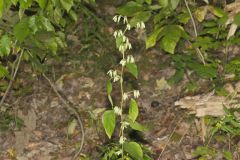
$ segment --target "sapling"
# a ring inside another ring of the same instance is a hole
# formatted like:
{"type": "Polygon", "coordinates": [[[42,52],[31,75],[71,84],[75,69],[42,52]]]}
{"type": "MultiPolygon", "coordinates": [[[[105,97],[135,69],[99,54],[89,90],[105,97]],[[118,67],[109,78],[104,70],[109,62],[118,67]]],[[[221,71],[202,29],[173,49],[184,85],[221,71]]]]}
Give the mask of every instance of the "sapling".
{"type": "Polygon", "coordinates": [[[111,104],[111,110],[105,111],[102,117],[102,121],[106,134],[110,140],[115,130],[115,126],[119,126],[119,137],[118,144],[115,146],[120,146],[116,151],[116,147],[114,147],[114,153],[111,152],[111,155],[106,153],[103,159],[117,159],[121,158],[123,160],[128,158],[139,160],[146,156],[143,152],[141,145],[135,142],[127,140],[125,129],[129,127],[136,130],[140,131],[144,131],[145,129],[143,126],[136,122],[139,112],[138,105],[135,99],[137,99],[140,95],[139,90],[135,90],[127,91],[124,87],[124,82],[123,78],[126,71],[132,74],[136,79],[138,76],[138,71],[137,66],[135,62],[134,57],[127,52],[133,48],[126,34],[129,31],[134,28],[138,31],[140,30],[144,30],[145,26],[144,22],[138,22],[134,27],[129,24],[127,17],[118,15],[113,18],[114,22],[118,24],[122,23],[125,26],[123,30],[120,29],[115,31],[113,35],[116,41],[116,46],[122,57],[119,63],[119,69],[112,69],[107,72],[108,76],[110,77],[107,83],[107,90],[108,98],[111,104]],[[112,83],[118,83],[121,95],[119,105],[120,106],[116,106],[111,97],[113,87],[112,83]],[[128,114],[124,114],[123,111],[124,107],[127,103],[131,103],[129,105],[128,114]],[[115,125],[118,121],[120,125],[115,125]]]}

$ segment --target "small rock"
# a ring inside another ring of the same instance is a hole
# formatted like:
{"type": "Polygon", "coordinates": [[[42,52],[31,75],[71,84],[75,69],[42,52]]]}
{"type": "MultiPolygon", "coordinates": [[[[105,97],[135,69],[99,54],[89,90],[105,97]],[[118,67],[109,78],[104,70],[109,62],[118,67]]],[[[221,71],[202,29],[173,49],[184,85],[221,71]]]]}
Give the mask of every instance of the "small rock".
{"type": "Polygon", "coordinates": [[[157,107],[161,107],[163,105],[158,101],[152,101],[151,103],[151,107],[156,108],[157,107]]]}

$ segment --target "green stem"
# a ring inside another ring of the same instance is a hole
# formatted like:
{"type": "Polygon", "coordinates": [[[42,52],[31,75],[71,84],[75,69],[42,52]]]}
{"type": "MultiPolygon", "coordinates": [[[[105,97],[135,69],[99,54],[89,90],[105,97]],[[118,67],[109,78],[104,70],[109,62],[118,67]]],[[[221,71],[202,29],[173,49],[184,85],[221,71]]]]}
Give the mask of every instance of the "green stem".
{"type": "MultiPolygon", "coordinates": [[[[124,101],[123,96],[124,92],[123,83],[123,78],[124,66],[122,65],[120,78],[120,82],[121,96],[121,105],[120,103],[121,112],[123,111],[123,107],[124,101]]],[[[121,113],[121,131],[120,136],[121,138],[121,136],[124,137],[124,127],[122,127],[123,121],[123,113],[121,113]]],[[[122,160],[124,155],[123,152],[123,142],[122,144],[122,160]]],[[[123,52],[123,59],[125,59],[125,55],[123,52]]]]}

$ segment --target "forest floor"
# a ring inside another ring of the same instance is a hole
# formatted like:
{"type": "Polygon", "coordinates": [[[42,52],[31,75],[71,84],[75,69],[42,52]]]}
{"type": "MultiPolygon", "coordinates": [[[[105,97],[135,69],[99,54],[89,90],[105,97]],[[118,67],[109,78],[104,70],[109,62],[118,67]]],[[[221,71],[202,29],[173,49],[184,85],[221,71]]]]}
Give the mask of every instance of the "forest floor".
{"type": "MultiPolygon", "coordinates": [[[[7,132],[0,132],[0,160],[14,159],[23,160],[49,160],[53,159],[64,160],[70,160],[79,146],[81,139],[81,132],[73,116],[65,108],[46,80],[40,75],[34,73],[29,64],[22,62],[16,82],[10,92],[5,104],[15,116],[21,118],[24,122],[24,126],[20,129],[16,129],[15,122],[7,132]]],[[[175,70],[170,63],[169,56],[154,49],[146,51],[135,47],[134,52],[139,70],[139,77],[136,82],[130,78],[126,77],[126,80],[130,82],[129,88],[136,88],[140,90],[141,95],[138,101],[140,109],[140,115],[137,121],[149,128],[146,133],[129,132],[129,137],[146,145],[152,150],[154,159],[163,160],[192,160],[199,159],[191,154],[197,147],[203,145],[203,139],[201,131],[200,120],[193,115],[188,115],[189,111],[176,106],[174,103],[183,97],[193,95],[185,92],[185,86],[187,82],[186,76],[181,82],[174,86],[170,86],[166,80],[174,76],[175,70]]],[[[84,146],[82,152],[82,157],[89,157],[89,159],[99,159],[100,146],[109,141],[104,133],[101,123],[101,116],[103,112],[109,105],[106,92],[107,70],[111,68],[112,59],[108,57],[114,57],[113,63],[116,61],[117,53],[98,61],[95,57],[101,57],[101,48],[95,48],[98,52],[79,51],[79,40],[82,36],[70,35],[70,40],[75,40],[60,55],[59,61],[47,61],[51,67],[46,75],[55,83],[63,97],[73,106],[78,109],[84,125],[85,135],[84,146]],[[91,54],[92,58],[83,61],[81,57],[86,57],[91,54]]],[[[203,87],[196,94],[208,94],[208,81],[201,80],[197,83],[203,87]]],[[[228,143],[225,142],[221,143],[213,143],[214,147],[219,149],[228,148],[228,143]]],[[[113,91],[113,97],[118,97],[119,91],[113,91]]],[[[218,160],[225,159],[220,154],[218,160]]]]}

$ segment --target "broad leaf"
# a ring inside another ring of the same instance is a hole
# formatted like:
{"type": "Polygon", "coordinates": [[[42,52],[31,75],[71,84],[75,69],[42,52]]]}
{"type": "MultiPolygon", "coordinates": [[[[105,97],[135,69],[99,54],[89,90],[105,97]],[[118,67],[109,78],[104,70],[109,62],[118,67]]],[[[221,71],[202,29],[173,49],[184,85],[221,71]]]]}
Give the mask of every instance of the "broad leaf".
{"type": "Polygon", "coordinates": [[[223,9],[216,7],[209,7],[209,11],[211,11],[215,16],[219,17],[223,17],[225,14],[226,16],[226,14],[223,9]]]}
{"type": "Polygon", "coordinates": [[[134,142],[126,142],[123,147],[124,151],[128,152],[131,157],[137,160],[142,160],[143,158],[143,152],[140,145],[138,143],[134,142]]]}
{"type": "Polygon", "coordinates": [[[139,113],[139,111],[137,103],[134,99],[131,99],[129,110],[129,118],[134,122],[136,119],[139,113]]]}
{"type": "Polygon", "coordinates": [[[174,54],[175,48],[177,44],[177,42],[178,40],[173,39],[175,38],[167,37],[163,37],[163,39],[161,41],[161,46],[165,51],[169,53],[174,54]]]}
{"type": "Polygon", "coordinates": [[[78,18],[76,13],[76,11],[75,13],[72,9],[69,13],[69,14],[73,21],[74,20],[76,23],[78,18]]]}
{"type": "Polygon", "coordinates": [[[32,4],[32,0],[19,0],[20,6],[20,8],[24,10],[29,8],[29,6],[30,8],[32,4]]]}
{"type": "Polygon", "coordinates": [[[110,80],[108,80],[107,83],[107,94],[110,95],[112,91],[112,84],[110,80]]]}
{"type": "Polygon", "coordinates": [[[19,23],[14,26],[14,35],[19,42],[23,42],[28,35],[29,37],[30,31],[28,24],[28,20],[26,18],[25,20],[21,20],[19,23]]]}
{"type": "Polygon", "coordinates": [[[169,25],[165,26],[162,32],[162,34],[164,34],[162,39],[161,40],[161,46],[165,51],[169,53],[174,54],[175,48],[177,44],[180,39],[184,34],[184,31],[182,27],[178,25],[169,25]]]}
{"type": "Polygon", "coordinates": [[[134,63],[127,63],[126,66],[128,71],[136,78],[138,77],[138,72],[137,65],[134,63]]]}
{"type": "Polygon", "coordinates": [[[4,9],[4,0],[0,0],[0,17],[1,19],[4,9]]]}
{"type": "Polygon", "coordinates": [[[162,6],[164,8],[168,6],[168,0],[158,0],[160,6],[162,6]]]}
{"type": "Polygon", "coordinates": [[[47,0],[36,0],[39,5],[42,9],[44,9],[47,3],[47,0]]]}
{"type": "Polygon", "coordinates": [[[173,10],[176,9],[180,1],[181,0],[171,0],[171,5],[173,10]]]}
{"type": "Polygon", "coordinates": [[[118,14],[126,16],[134,16],[136,13],[144,10],[144,6],[143,5],[133,1],[128,2],[126,5],[125,5],[121,7],[118,8],[117,11],[118,14]]]}
{"type": "Polygon", "coordinates": [[[10,40],[8,36],[6,35],[4,35],[0,40],[0,56],[6,56],[10,54],[11,41],[10,40]]]}
{"type": "Polygon", "coordinates": [[[112,89],[112,85],[111,81],[107,81],[107,92],[109,101],[111,104],[112,107],[113,105],[113,101],[111,95],[112,89]]]}
{"type": "Polygon", "coordinates": [[[148,130],[146,129],[148,128],[146,128],[142,125],[136,121],[132,122],[130,122],[130,127],[135,130],[143,132],[148,130]]]}
{"type": "Polygon", "coordinates": [[[9,78],[10,80],[11,78],[11,77],[8,71],[5,67],[0,64],[0,78],[4,77],[5,76],[9,78]]]}
{"type": "Polygon", "coordinates": [[[145,1],[148,5],[152,4],[152,0],[145,0],[145,1]]]}
{"type": "Polygon", "coordinates": [[[69,12],[73,5],[73,0],[60,0],[62,7],[68,12],[69,12]]]}
{"type": "Polygon", "coordinates": [[[148,21],[151,16],[151,12],[149,11],[143,11],[145,12],[140,12],[135,15],[130,21],[130,25],[132,26],[136,26],[137,23],[143,21],[141,22],[145,22],[148,21]]]}
{"type": "Polygon", "coordinates": [[[102,118],[102,122],[106,133],[109,138],[110,139],[114,131],[116,122],[115,118],[115,114],[113,110],[107,110],[109,111],[105,111],[102,118]]]}
{"type": "Polygon", "coordinates": [[[157,41],[157,37],[158,39],[159,34],[162,30],[164,28],[159,28],[155,30],[154,31],[148,38],[147,36],[146,43],[146,49],[147,49],[151,47],[155,46],[155,45],[157,41]]]}
{"type": "Polygon", "coordinates": [[[54,38],[52,38],[48,40],[46,44],[46,47],[54,54],[56,54],[57,53],[58,45],[54,38]]]}

